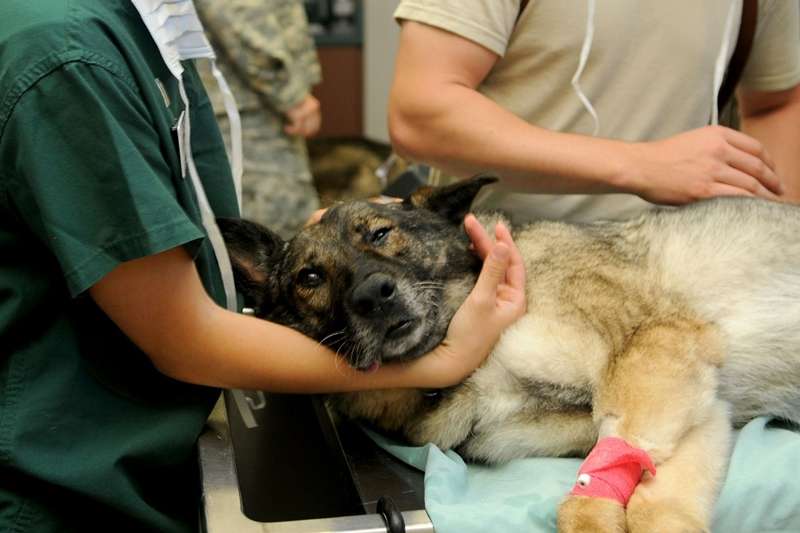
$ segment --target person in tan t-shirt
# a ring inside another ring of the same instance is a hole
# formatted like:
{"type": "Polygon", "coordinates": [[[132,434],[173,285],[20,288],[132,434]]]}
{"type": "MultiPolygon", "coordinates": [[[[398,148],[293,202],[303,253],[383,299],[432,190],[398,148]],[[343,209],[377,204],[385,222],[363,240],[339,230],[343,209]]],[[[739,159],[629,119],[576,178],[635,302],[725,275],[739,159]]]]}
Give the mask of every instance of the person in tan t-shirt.
{"type": "Polygon", "coordinates": [[[539,218],[580,221],[631,216],[656,204],[683,204],[704,198],[723,195],[749,195],[800,203],[800,6],[797,1],[760,0],[754,44],[736,94],[741,114],[741,132],[715,125],[717,91],[735,44],[742,8],[742,1],[710,0],[587,2],[537,0],[523,6],[519,0],[492,2],[485,0],[403,0],[394,15],[403,24],[389,109],[391,142],[401,155],[434,165],[433,182],[489,171],[501,176],[501,183],[478,200],[483,206],[504,208],[516,222],[539,218]]]}

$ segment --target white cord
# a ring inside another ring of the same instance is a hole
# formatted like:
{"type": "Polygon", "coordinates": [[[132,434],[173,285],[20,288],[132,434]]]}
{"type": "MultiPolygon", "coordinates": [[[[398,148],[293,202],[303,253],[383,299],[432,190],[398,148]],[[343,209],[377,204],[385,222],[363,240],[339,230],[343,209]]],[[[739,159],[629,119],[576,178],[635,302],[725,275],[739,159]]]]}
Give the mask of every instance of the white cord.
{"type": "Polygon", "coordinates": [[[243,165],[243,149],[241,121],[236,102],[233,94],[227,82],[218,67],[215,60],[211,59],[211,63],[212,73],[217,83],[222,95],[225,109],[229,124],[231,148],[231,167],[234,181],[234,185],[239,209],[241,214],[242,206],[242,187],[243,165]]]}
{"type": "Polygon", "coordinates": [[[581,102],[593,119],[594,123],[594,128],[593,135],[595,136],[599,133],[600,124],[598,115],[591,102],[582,90],[579,81],[587,62],[591,49],[594,32],[594,20],[596,0],[588,0],[587,5],[588,10],[585,35],[580,55],[578,67],[572,79],[571,83],[573,88],[581,102]]]}

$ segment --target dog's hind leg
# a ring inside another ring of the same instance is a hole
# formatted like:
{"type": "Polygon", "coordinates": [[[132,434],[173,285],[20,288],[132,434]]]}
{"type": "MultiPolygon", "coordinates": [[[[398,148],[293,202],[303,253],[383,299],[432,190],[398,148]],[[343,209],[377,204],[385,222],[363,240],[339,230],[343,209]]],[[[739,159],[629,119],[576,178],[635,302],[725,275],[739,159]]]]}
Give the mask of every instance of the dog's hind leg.
{"type": "Polygon", "coordinates": [[[707,422],[693,427],[681,440],[672,456],[660,464],[655,477],[647,476],[636,488],[627,506],[627,526],[630,533],[708,532],[714,504],[727,465],[731,434],[728,406],[720,401],[713,409],[711,417],[707,422]]]}
{"type": "MultiPolygon", "coordinates": [[[[642,324],[630,339],[622,352],[612,359],[598,383],[594,398],[594,417],[599,429],[599,437],[617,437],[646,452],[658,467],[666,469],[665,483],[652,483],[660,489],[650,491],[658,499],[646,508],[655,511],[656,503],[675,504],[672,508],[662,510],[670,515],[667,530],[647,521],[644,504],[638,506],[637,517],[630,525],[637,527],[637,531],[706,531],[716,493],[718,475],[724,468],[724,462],[712,467],[704,478],[694,477],[700,470],[690,468],[691,458],[702,451],[703,457],[697,460],[715,462],[714,458],[727,456],[727,438],[715,439],[703,426],[711,423],[725,435],[730,432],[725,411],[716,397],[717,367],[722,359],[721,344],[714,329],[706,324],[675,313],[667,318],[642,324]],[[693,493],[691,505],[681,506],[680,492],[693,493]],[[700,443],[684,447],[683,439],[690,437],[700,443]],[[683,485],[677,486],[668,480],[681,480],[683,485]],[[677,460],[674,465],[667,464],[674,456],[677,460]],[[669,497],[676,490],[675,498],[669,497]]],[[[582,523],[600,502],[609,508],[604,513],[613,519],[595,531],[625,531],[627,527],[624,505],[609,499],[572,495],[559,508],[559,528],[563,531],[588,531],[588,529],[568,526],[582,523]]],[[[659,519],[667,524],[667,518],[659,513],[659,519]]]]}

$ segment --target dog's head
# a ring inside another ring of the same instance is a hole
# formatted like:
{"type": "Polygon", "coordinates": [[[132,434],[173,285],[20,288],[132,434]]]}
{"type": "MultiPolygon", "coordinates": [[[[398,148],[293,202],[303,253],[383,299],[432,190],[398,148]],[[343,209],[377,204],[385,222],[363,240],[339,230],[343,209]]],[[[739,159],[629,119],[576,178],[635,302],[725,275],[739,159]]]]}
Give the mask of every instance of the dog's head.
{"type": "Polygon", "coordinates": [[[355,202],[341,204],[328,210],[319,223],[306,228],[288,242],[263,227],[244,220],[224,219],[218,220],[230,254],[238,289],[243,293],[247,305],[254,308],[257,316],[292,327],[323,343],[344,357],[355,368],[368,370],[385,361],[414,358],[428,352],[444,338],[450,320],[474,283],[481,262],[471,251],[461,222],[481,186],[496,180],[487,176],[444,187],[423,187],[402,203],[386,204],[355,202]]]}

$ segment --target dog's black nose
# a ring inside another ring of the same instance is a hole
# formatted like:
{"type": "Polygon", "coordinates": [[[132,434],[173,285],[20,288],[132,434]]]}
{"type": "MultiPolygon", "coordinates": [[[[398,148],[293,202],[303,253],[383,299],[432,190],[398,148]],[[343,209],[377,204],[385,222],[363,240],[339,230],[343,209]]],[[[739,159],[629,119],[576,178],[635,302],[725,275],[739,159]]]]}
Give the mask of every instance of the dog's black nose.
{"type": "Polygon", "coordinates": [[[352,294],[352,303],[355,310],[359,315],[366,317],[371,317],[380,312],[386,312],[395,295],[396,285],[394,281],[389,275],[381,273],[375,273],[370,275],[356,286],[352,294]]]}

